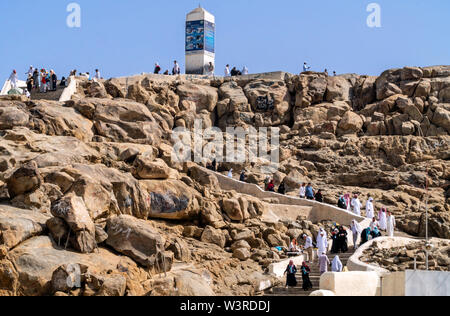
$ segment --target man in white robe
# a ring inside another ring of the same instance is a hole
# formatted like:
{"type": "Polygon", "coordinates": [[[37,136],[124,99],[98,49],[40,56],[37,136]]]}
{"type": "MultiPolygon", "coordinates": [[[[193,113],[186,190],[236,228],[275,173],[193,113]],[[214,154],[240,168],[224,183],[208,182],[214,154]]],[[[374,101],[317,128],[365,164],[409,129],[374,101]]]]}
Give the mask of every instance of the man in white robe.
{"type": "Polygon", "coordinates": [[[343,265],[338,255],[333,259],[332,264],[331,271],[334,272],[342,272],[343,268],[343,265]]]}
{"type": "Polygon", "coordinates": [[[391,212],[388,212],[387,223],[387,232],[389,237],[394,237],[394,232],[396,225],[395,217],[393,216],[391,212]]]}
{"type": "Polygon", "coordinates": [[[11,84],[11,88],[13,89],[17,89],[18,78],[16,70],[13,70],[13,71],[10,76],[9,79],[11,84]]]}
{"type": "Polygon", "coordinates": [[[357,195],[355,195],[351,202],[351,206],[353,207],[353,211],[356,215],[360,216],[361,214],[361,210],[362,204],[359,199],[357,195]]]}
{"type": "Polygon", "coordinates": [[[227,64],[225,68],[224,75],[226,77],[230,77],[231,72],[230,71],[230,66],[227,64]]]}
{"type": "Polygon", "coordinates": [[[387,219],[386,208],[385,210],[384,208],[380,210],[379,215],[378,222],[379,220],[379,229],[383,231],[386,231],[387,229],[387,219]]]}
{"type": "Polygon", "coordinates": [[[318,256],[323,253],[327,253],[328,249],[328,242],[327,235],[324,229],[322,228],[321,228],[318,235],[317,240],[318,256]]]}
{"type": "Polygon", "coordinates": [[[375,216],[374,211],[373,198],[371,197],[370,196],[366,204],[366,218],[371,219],[375,216]]]}
{"type": "Polygon", "coordinates": [[[356,220],[352,220],[351,229],[353,237],[354,250],[358,248],[358,242],[357,244],[358,239],[362,232],[362,229],[360,225],[356,220]]]}

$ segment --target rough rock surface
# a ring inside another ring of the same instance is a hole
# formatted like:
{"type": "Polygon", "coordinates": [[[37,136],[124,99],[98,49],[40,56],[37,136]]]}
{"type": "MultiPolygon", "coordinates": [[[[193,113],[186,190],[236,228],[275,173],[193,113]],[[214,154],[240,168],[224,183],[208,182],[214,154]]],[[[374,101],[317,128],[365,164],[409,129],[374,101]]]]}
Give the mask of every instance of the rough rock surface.
{"type": "MultiPolygon", "coordinates": [[[[280,153],[280,163],[276,173],[267,174],[260,168],[269,164],[265,157],[250,163],[227,162],[218,165],[219,172],[247,170],[247,181],[263,187],[266,176],[273,176],[276,186],[285,183],[286,194],[297,196],[301,183],[312,183],[314,188],[323,190],[324,202],[335,205],[340,193],[358,193],[363,205],[369,196],[373,197],[376,210],[386,206],[396,216],[398,229],[413,236],[425,236],[425,206],[429,212],[429,232],[431,236],[450,239],[450,91],[450,66],[391,68],[377,77],[352,74],[330,77],[323,73],[308,72],[296,75],[278,73],[228,78],[198,79],[170,76],[139,76],[92,82],[77,77],[78,89],[72,100],[65,102],[28,100],[14,95],[0,98],[0,295],[115,295],[255,295],[261,292],[261,283],[278,283],[265,273],[270,264],[286,258],[273,247],[289,245],[290,240],[304,234],[315,237],[321,226],[330,229],[330,223],[313,223],[299,217],[296,221],[269,222],[262,216],[279,203],[278,199],[261,200],[238,192],[221,190],[217,178],[200,167],[212,162],[180,163],[172,160],[172,130],[177,127],[194,129],[199,119],[203,128],[215,127],[226,132],[226,127],[279,127],[280,145],[271,149],[280,153]],[[64,280],[75,281],[70,287],[64,280]]],[[[402,250],[393,249],[379,257],[376,251],[367,255],[383,266],[383,260],[406,260],[402,250]]],[[[445,247],[432,254],[436,269],[445,269],[445,247]]],[[[192,156],[211,148],[211,136],[193,145],[192,156]]]]}

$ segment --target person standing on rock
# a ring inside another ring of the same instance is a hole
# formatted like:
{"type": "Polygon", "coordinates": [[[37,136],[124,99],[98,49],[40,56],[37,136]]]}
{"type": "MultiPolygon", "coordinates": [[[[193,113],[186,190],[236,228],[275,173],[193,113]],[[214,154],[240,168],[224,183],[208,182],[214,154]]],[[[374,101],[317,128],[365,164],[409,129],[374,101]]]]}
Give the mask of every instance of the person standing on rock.
{"type": "Polygon", "coordinates": [[[303,285],[303,290],[306,291],[307,291],[313,288],[312,282],[310,281],[310,277],[309,277],[311,269],[310,271],[310,269],[306,262],[303,262],[302,265],[301,269],[303,285]]]}
{"type": "Polygon", "coordinates": [[[231,76],[230,67],[228,63],[225,68],[225,69],[224,73],[225,77],[229,77],[231,76]]]}
{"type": "Polygon", "coordinates": [[[374,211],[373,198],[371,197],[370,196],[366,204],[366,218],[371,219],[375,216],[374,211]]]}
{"type": "Polygon", "coordinates": [[[314,261],[314,249],[313,242],[311,237],[305,234],[304,233],[303,238],[305,241],[304,249],[305,249],[308,255],[308,263],[313,263],[314,261]]]}
{"type": "Polygon", "coordinates": [[[362,232],[361,226],[360,225],[356,220],[352,220],[351,229],[353,236],[353,243],[355,251],[358,247],[358,243],[357,245],[358,238],[362,232]]]}
{"type": "Polygon", "coordinates": [[[280,185],[278,189],[278,193],[283,195],[287,192],[286,191],[284,180],[280,185]]]}
{"type": "Polygon", "coordinates": [[[291,287],[295,287],[297,286],[297,282],[296,277],[297,269],[293,261],[294,260],[291,260],[284,273],[285,274],[287,274],[286,284],[286,288],[291,287]]]}
{"type": "Polygon", "coordinates": [[[387,209],[383,208],[379,211],[378,217],[379,225],[379,229],[383,231],[386,231],[387,229],[387,217],[386,210],[387,209]]]}
{"type": "Polygon", "coordinates": [[[249,71],[247,67],[245,66],[244,66],[242,71],[242,75],[248,75],[249,73],[249,71]]]}
{"type": "Polygon", "coordinates": [[[156,64],[155,62],[154,74],[159,74],[160,70],[161,72],[161,66],[160,68],[158,61],[156,64]]]}
{"type": "Polygon", "coordinates": [[[54,71],[55,70],[51,70],[50,73],[51,79],[50,77],[51,81],[51,89],[52,91],[56,91],[57,89],[57,76],[54,71]]]}
{"type": "Polygon", "coordinates": [[[9,80],[11,84],[11,88],[13,89],[17,89],[18,78],[16,70],[13,70],[13,71],[10,76],[9,79],[9,80]]]}
{"type": "Polygon", "coordinates": [[[177,61],[175,59],[174,64],[172,71],[172,74],[175,75],[179,75],[181,74],[181,70],[179,65],[177,61]]]}
{"type": "Polygon", "coordinates": [[[232,180],[233,176],[233,169],[230,169],[228,173],[228,178],[231,178],[232,180]]]}
{"type": "Polygon", "coordinates": [[[394,233],[396,225],[396,221],[394,215],[393,216],[391,212],[388,212],[387,223],[387,231],[388,237],[394,237],[394,233]]]}
{"type": "Polygon", "coordinates": [[[330,264],[330,262],[328,256],[327,257],[326,252],[322,252],[321,256],[319,258],[319,265],[320,275],[322,275],[327,272],[328,272],[328,267],[330,264]]]}
{"type": "Polygon", "coordinates": [[[343,265],[338,255],[336,255],[332,262],[331,267],[332,265],[331,270],[333,272],[342,272],[343,268],[343,265]]]}
{"type": "Polygon", "coordinates": [[[303,65],[303,72],[306,72],[312,68],[309,66],[308,65],[305,61],[303,65]]]}
{"type": "Polygon", "coordinates": [[[97,81],[101,79],[101,75],[99,71],[99,69],[95,69],[95,75],[94,77],[96,81],[97,79],[97,81]]]}
{"type": "Polygon", "coordinates": [[[351,205],[353,209],[353,211],[356,215],[361,216],[361,209],[362,205],[358,197],[359,196],[355,194],[353,199],[352,200],[351,205]]]}

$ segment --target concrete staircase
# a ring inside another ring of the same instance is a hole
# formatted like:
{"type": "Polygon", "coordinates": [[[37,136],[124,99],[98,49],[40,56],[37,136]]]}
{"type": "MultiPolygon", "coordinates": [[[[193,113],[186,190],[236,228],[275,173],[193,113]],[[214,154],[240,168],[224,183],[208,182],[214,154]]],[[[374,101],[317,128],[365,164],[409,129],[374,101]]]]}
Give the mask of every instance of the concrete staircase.
{"type": "MultiPolygon", "coordinates": [[[[264,296],[308,296],[315,291],[320,290],[320,274],[318,262],[317,258],[315,258],[315,264],[309,264],[310,270],[311,268],[310,277],[311,283],[313,284],[313,288],[308,291],[304,291],[302,287],[303,285],[301,273],[300,266],[297,267],[298,271],[297,275],[297,279],[298,285],[294,288],[290,288],[286,289],[283,282],[283,286],[273,288],[264,293],[264,296]]],[[[331,263],[336,255],[339,255],[339,257],[344,266],[346,266],[349,258],[353,255],[354,251],[352,247],[347,253],[333,254],[327,253],[331,263]]],[[[331,269],[329,267],[329,272],[331,269]]]]}
{"type": "Polygon", "coordinates": [[[32,91],[31,96],[31,100],[44,100],[59,101],[60,98],[63,92],[66,87],[63,87],[59,86],[59,82],[58,81],[57,90],[55,91],[48,91],[45,93],[40,93],[39,91],[35,90],[32,91]]]}

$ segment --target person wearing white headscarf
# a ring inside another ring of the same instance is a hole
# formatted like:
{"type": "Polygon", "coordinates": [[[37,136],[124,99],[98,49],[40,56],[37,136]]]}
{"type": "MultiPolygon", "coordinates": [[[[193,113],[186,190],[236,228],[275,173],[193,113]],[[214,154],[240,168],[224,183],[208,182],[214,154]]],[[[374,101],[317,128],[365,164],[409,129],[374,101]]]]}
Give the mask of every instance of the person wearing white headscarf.
{"type": "Polygon", "coordinates": [[[387,232],[389,237],[394,237],[394,231],[396,226],[396,222],[395,218],[390,211],[389,213],[388,211],[387,224],[387,232]]]}
{"type": "Polygon", "coordinates": [[[244,75],[248,75],[249,72],[247,67],[245,65],[242,71],[243,76],[244,75]]]}
{"type": "Polygon", "coordinates": [[[338,255],[336,255],[332,262],[331,272],[342,272],[343,268],[343,265],[338,255]]]}
{"type": "Polygon", "coordinates": [[[326,253],[328,249],[328,243],[327,234],[323,228],[320,228],[318,235],[316,241],[317,239],[318,256],[324,252],[326,253]]]}
{"type": "Polygon", "coordinates": [[[357,245],[358,238],[362,232],[362,229],[360,225],[356,220],[352,220],[351,229],[353,235],[353,239],[354,249],[357,249],[358,247],[358,243],[357,245]]]}
{"type": "Polygon", "coordinates": [[[357,195],[355,193],[355,195],[351,202],[351,206],[353,207],[353,211],[356,215],[360,216],[361,214],[361,209],[362,205],[357,195]]]}
{"type": "Polygon", "coordinates": [[[378,217],[379,225],[379,229],[385,231],[387,230],[387,217],[386,210],[387,209],[383,208],[379,211],[378,217]]]}
{"type": "Polygon", "coordinates": [[[330,262],[326,254],[326,252],[322,252],[320,256],[319,257],[319,266],[320,276],[328,271],[328,267],[330,263],[330,262]]]}
{"type": "Polygon", "coordinates": [[[373,198],[371,197],[370,196],[366,204],[366,218],[371,219],[376,215],[374,213],[373,198]]]}
{"type": "Polygon", "coordinates": [[[228,177],[231,178],[233,178],[233,172],[232,174],[233,170],[234,169],[230,169],[228,173],[228,177]]]}

